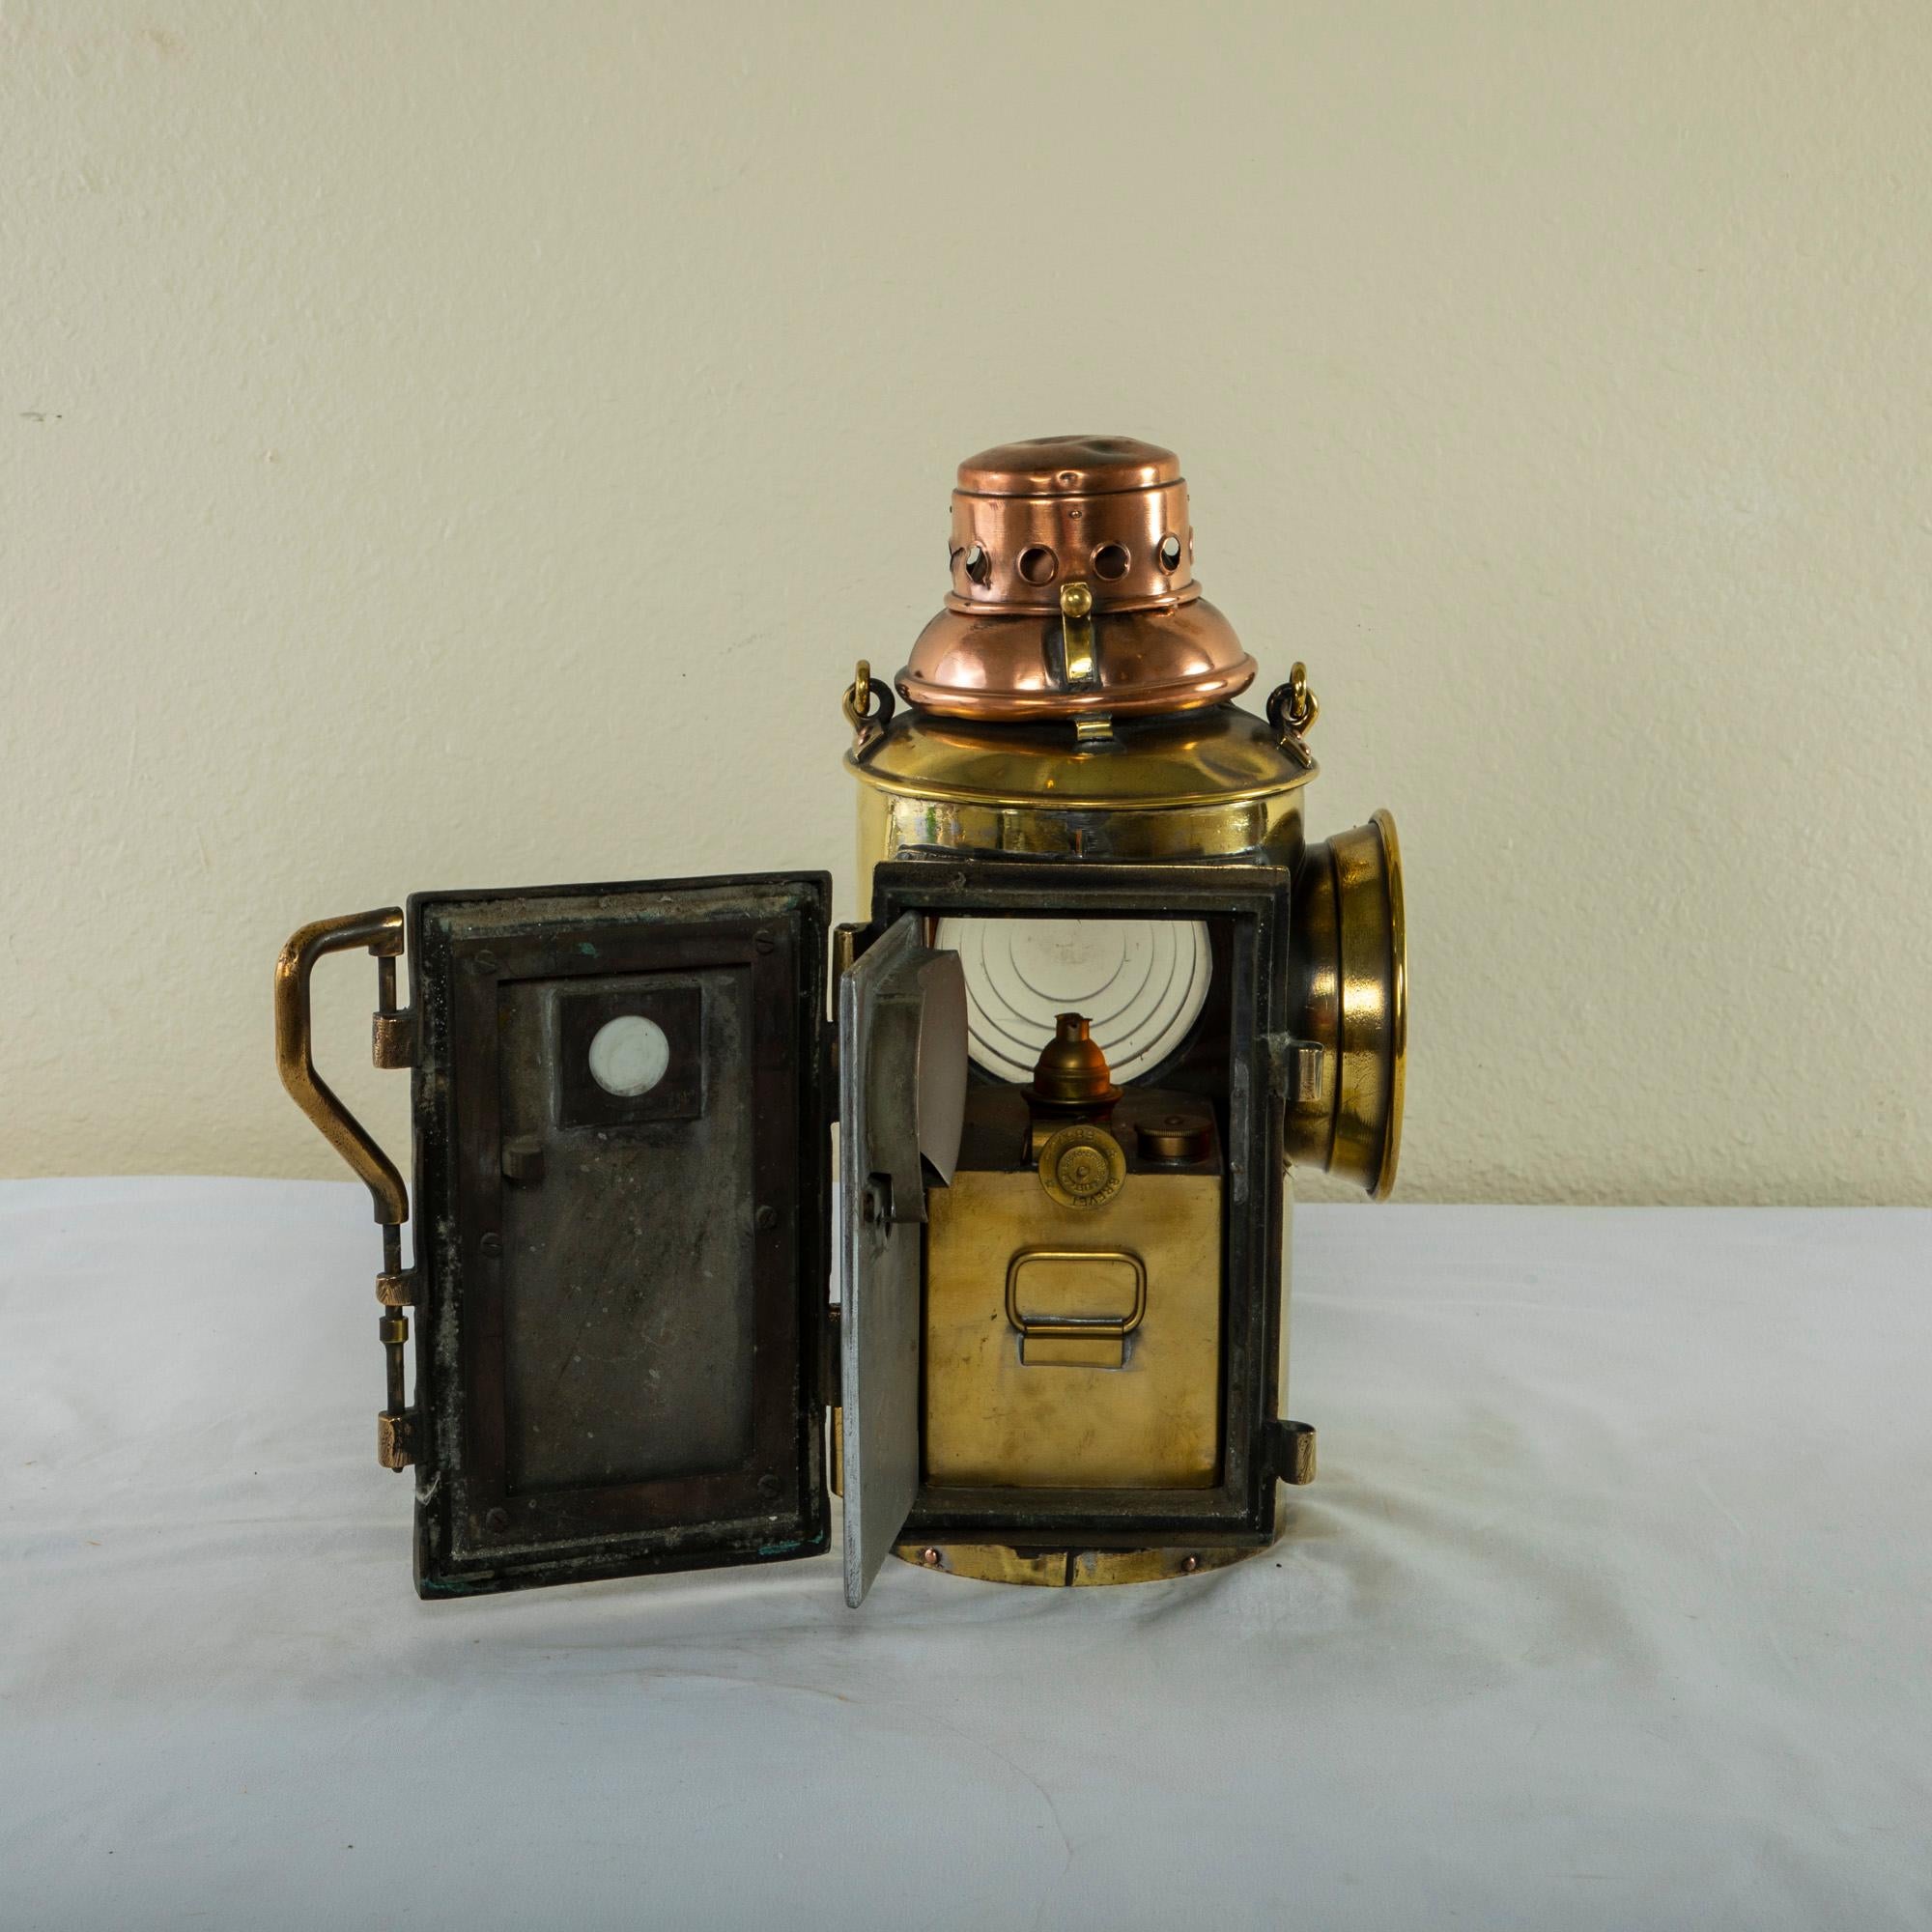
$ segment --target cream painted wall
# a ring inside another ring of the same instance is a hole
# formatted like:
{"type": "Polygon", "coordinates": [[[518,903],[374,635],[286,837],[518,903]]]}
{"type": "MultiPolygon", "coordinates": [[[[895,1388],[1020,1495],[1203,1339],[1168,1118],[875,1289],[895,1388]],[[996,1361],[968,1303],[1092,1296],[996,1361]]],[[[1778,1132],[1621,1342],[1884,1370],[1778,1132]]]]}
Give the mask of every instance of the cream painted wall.
{"type": "MultiPolygon", "coordinates": [[[[1932,7],[1887,5],[792,6],[48,2],[0,5],[0,1172],[178,1170],[340,1175],[271,1075],[269,967],[294,924],[430,887],[830,865],[849,905],[851,810],[836,698],[857,654],[892,665],[940,595],[951,466],[990,440],[1066,428],[1130,431],[1178,445],[1193,486],[1202,579],[1274,677],[1304,655],[1321,699],[1318,830],[1394,808],[1406,848],[1414,1000],[1406,1190],[1413,1199],[1932,1201],[1932,7]]],[[[367,963],[341,961],[326,986],[325,1059],[396,1140],[403,1082],[366,1070],[367,963]]]]}

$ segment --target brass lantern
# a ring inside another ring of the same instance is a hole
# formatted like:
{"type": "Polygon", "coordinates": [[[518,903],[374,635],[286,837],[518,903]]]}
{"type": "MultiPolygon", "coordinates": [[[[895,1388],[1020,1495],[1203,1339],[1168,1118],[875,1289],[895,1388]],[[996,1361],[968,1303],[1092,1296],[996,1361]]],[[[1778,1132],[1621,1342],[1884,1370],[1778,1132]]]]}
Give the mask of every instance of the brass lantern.
{"type": "Polygon", "coordinates": [[[830,1490],[842,1495],[846,1599],[857,1605],[888,1553],[955,1574],[1039,1584],[1123,1581],[1200,1571],[1264,1548],[1276,1536],[1278,1486],[1313,1476],[1314,1432],[1282,1416],[1290,1163],[1347,1174],[1378,1199],[1393,1185],[1401,1127],[1405,1006],[1400,855],[1389,816],[1311,846],[1302,826],[1316,702],[1298,664],[1258,715],[1236,705],[1258,668],[1197,583],[1186,489],[1172,452],[1124,438],[1051,438],[994,448],[961,465],[952,502],[950,594],[889,686],[861,664],[844,699],[859,795],[861,922],[834,928],[822,873],[416,895],[398,908],[305,926],[276,967],[277,1056],[289,1091],[370,1187],[385,1246],[377,1291],[389,1377],[378,1454],[416,1472],[416,1580],[426,1597],[810,1554],[830,1547],[830,1490]],[[417,1238],[404,1267],[402,1179],[313,1070],[308,1009],[311,969],[327,952],[366,947],[380,961],[377,1064],[412,1070],[417,1238]],[[405,1369],[409,1309],[416,1311],[413,1392],[405,1369]],[[410,1004],[398,1006],[396,959],[408,952],[410,1004]]]}

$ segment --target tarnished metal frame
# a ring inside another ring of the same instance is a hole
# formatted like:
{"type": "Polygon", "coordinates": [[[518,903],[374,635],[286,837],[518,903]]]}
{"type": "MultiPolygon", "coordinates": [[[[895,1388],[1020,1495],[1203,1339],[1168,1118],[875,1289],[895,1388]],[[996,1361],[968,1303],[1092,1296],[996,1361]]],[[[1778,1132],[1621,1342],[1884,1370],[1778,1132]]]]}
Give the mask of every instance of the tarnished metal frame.
{"type": "Polygon", "coordinates": [[[660,1572],[788,1559],[821,1552],[830,1546],[822,1423],[826,1293],[829,1265],[829,1097],[825,1083],[825,974],[830,900],[829,877],[811,872],[412,895],[406,909],[412,1005],[419,1017],[418,1061],[412,1080],[418,1238],[418,1326],[415,1356],[418,1427],[415,1573],[420,1595],[443,1597],[660,1572]],[[452,1038],[458,974],[442,909],[563,898],[592,903],[603,895],[725,894],[790,894],[783,950],[795,1007],[792,1064],[797,1108],[790,1153],[797,1175],[795,1275],[799,1346],[794,1418],[800,1483],[796,1530],[781,1539],[739,1521],[660,1527],[601,1544],[480,1552],[455,1537],[467,1451],[460,1298],[461,1257],[450,1250],[466,1234],[457,1116],[460,1053],[452,1038]]]}
{"type": "Polygon", "coordinates": [[[1280,1102],[1264,1039],[1287,1026],[1290,870],[1251,866],[1028,863],[933,858],[881,864],[873,877],[873,927],[882,931],[903,913],[1096,917],[1183,917],[1224,923],[1229,930],[1229,1119],[1224,1282],[1223,1457],[1220,1483],[1203,1490],[921,1490],[903,1534],[907,1544],[994,1543],[1024,1548],[1139,1549],[1153,1542],[1183,1541],[1192,1548],[1261,1548],[1274,1537],[1284,1197],[1280,1102]]]}

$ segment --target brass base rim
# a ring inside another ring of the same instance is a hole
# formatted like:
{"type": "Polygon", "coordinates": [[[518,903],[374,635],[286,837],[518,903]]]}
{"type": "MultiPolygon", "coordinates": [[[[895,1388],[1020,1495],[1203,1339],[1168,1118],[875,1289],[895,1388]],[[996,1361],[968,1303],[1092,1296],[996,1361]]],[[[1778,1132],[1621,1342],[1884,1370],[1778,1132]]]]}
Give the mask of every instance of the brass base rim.
{"type": "Polygon", "coordinates": [[[1250,1548],[1175,1547],[1138,1549],[1024,1549],[998,1544],[901,1544],[892,1553],[902,1562],[945,1575],[996,1583],[1038,1587],[1115,1586],[1193,1577],[1227,1568],[1264,1553],[1275,1545],[1250,1548]]]}

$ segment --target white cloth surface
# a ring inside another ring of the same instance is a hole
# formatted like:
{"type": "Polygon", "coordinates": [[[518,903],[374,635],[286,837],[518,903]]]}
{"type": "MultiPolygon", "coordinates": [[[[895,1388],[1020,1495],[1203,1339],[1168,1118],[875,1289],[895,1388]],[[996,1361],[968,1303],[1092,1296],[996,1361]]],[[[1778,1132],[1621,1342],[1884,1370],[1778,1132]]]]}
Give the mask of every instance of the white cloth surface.
{"type": "Polygon", "coordinates": [[[1932,1212],[1303,1208],[1296,1223],[1291,1413],[1320,1427],[1321,1472],[1276,1550],[1234,1569],[1168,1584],[1060,1592],[972,1583],[891,1563],[861,1611],[842,1607],[838,1558],[423,1605],[409,1584],[410,1483],[374,1465],[376,1232],[354,1185],[104,1179],[1,1185],[0,1923],[8,1927],[675,1926],[1883,1927],[1932,1924],[1932,1212]]]}

